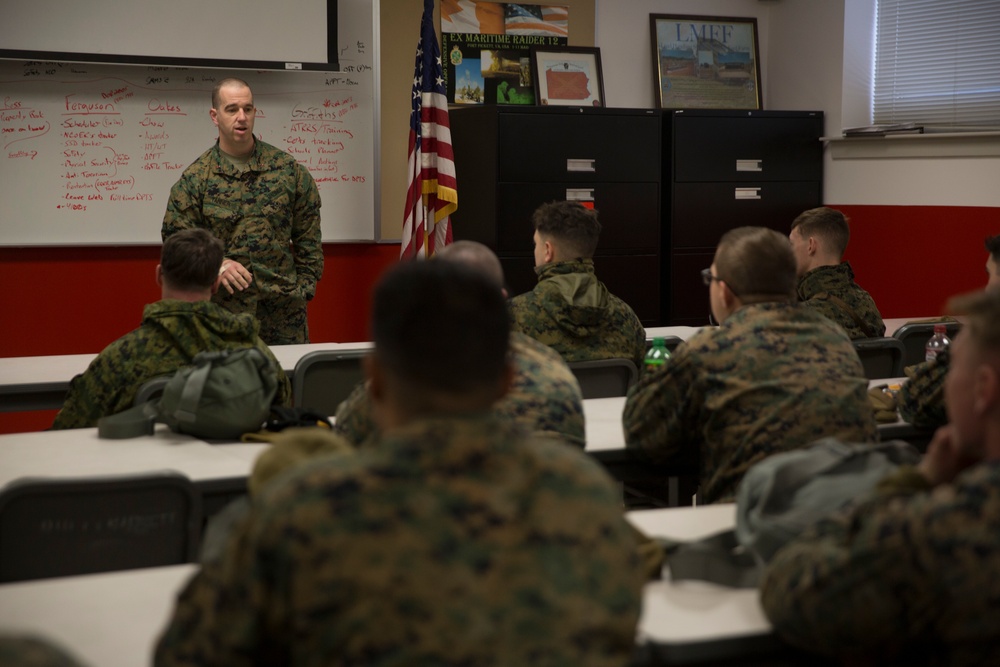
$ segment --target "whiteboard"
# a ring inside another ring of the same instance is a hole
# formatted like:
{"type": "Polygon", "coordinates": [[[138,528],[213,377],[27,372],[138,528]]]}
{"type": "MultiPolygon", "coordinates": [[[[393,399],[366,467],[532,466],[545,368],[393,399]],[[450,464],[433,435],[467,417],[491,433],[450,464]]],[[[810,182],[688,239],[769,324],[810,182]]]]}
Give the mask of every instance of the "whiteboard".
{"type": "Polygon", "coordinates": [[[260,139],[292,154],[315,177],[322,199],[321,218],[324,241],[374,240],[377,142],[376,20],[372,0],[340,0],[340,72],[227,70],[78,63],[49,63],[0,60],[0,245],[158,244],[169,191],[186,167],[214,143],[218,133],[209,115],[212,88],[217,80],[233,75],[250,82],[258,110],[254,131],[260,139]]]}

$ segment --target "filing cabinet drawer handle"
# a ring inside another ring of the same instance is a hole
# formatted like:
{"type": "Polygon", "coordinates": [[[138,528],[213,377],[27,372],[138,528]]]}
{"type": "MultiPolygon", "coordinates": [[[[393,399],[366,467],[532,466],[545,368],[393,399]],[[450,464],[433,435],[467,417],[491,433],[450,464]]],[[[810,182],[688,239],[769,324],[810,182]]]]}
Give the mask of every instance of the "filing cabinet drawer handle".
{"type": "Polygon", "coordinates": [[[566,188],[566,195],[565,199],[568,201],[579,201],[583,202],[587,201],[592,202],[594,199],[593,192],[593,188],[566,188]]]}
{"type": "Polygon", "coordinates": [[[736,187],[734,190],[735,200],[761,200],[760,191],[761,187],[736,187]]]}
{"type": "Polygon", "coordinates": [[[763,172],[762,159],[736,159],[736,172],[763,172]]]}
{"type": "Polygon", "coordinates": [[[596,172],[595,159],[577,159],[567,158],[567,172],[596,172]]]}

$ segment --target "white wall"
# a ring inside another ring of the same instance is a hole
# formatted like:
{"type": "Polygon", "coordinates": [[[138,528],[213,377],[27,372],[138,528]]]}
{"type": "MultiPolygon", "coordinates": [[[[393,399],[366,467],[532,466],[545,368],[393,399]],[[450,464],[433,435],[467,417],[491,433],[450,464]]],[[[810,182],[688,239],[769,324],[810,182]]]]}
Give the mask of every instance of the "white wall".
{"type": "MultiPolygon", "coordinates": [[[[869,124],[865,89],[870,72],[863,49],[872,30],[873,0],[597,0],[597,45],[601,47],[606,93],[610,107],[654,107],[654,96],[649,21],[651,12],[728,16],[752,16],[758,19],[765,109],[824,110],[826,117],[826,136],[839,137],[844,126],[869,124]]],[[[826,150],[824,181],[824,201],[833,205],[1000,206],[1000,138],[978,138],[973,152],[986,154],[968,157],[967,142],[929,137],[920,138],[854,140],[849,148],[857,153],[858,141],[877,142],[860,146],[875,157],[841,157],[846,141],[826,150]],[[907,157],[918,149],[920,157],[907,157]]]]}

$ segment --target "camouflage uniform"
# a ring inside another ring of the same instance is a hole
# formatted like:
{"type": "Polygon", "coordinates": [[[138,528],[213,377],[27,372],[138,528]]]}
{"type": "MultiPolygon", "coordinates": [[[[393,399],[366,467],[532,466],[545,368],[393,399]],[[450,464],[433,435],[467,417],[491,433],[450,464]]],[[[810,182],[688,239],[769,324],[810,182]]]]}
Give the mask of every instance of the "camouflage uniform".
{"type": "Polygon", "coordinates": [[[947,348],[940,352],[935,360],[918,364],[907,368],[908,380],[900,388],[898,405],[900,416],[906,421],[919,428],[936,428],[948,423],[944,402],[944,380],[950,364],[950,355],[947,348]]]}
{"type": "MultiPolygon", "coordinates": [[[[528,432],[555,435],[582,449],[585,445],[585,424],[579,383],[560,356],[548,347],[521,333],[512,332],[510,340],[510,353],[515,365],[514,379],[509,393],[494,406],[494,414],[512,421],[528,432]]],[[[338,408],[334,428],[354,445],[360,445],[373,434],[374,426],[371,416],[371,406],[365,386],[361,383],[338,408]]]]}
{"type": "Polygon", "coordinates": [[[227,257],[240,262],[254,275],[250,288],[230,294],[223,286],[212,299],[233,313],[253,313],[261,323],[260,337],[269,344],[309,343],[305,303],[313,298],[324,263],[320,224],[320,197],[312,176],[288,154],[257,139],[245,171],[240,170],[221,154],[217,143],[188,167],[171,190],[161,232],[163,239],[180,230],[197,227],[206,228],[224,242],[227,257]]]}
{"type": "Polygon", "coordinates": [[[645,330],[632,309],[623,301],[609,292],[603,283],[596,278],[592,258],[546,264],[535,269],[538,276],[538,282],[533,291],[513,297],[510,302],[514,329],[540,341],[560,353],[567,362],[614,358],[631,359],[641,369],[646,349],[645,330]]]}
{"type": "Polygon", "coordinates": [[[860,360],[843,331],[823,316],[795,304],[772,302],[743,306],[717,327],[705,328],[677,348],[661,370],[643,375],[630,391],[623,413],[627,447],[643,450],[658,463],[699,461],[700,495],[705,502],[731,501],[747,468],[771,454],[793,449],[825,436],[835,436],[849,442],[877,442],[877,431],[860,360]]]}
{"type": "Polygon", "coordinates": [[[872,297],[854,281],[854,273],[847,261],[835,266],[822,266],[808,272],[799,278],[797,290],[798,299],[809,307],[817,310],[845,329],[851,339],[884,337],[885,325],[872,297]],[[868,334],[852,315],[851,310],[863,324],[867,326],[868,334]],[[832,297],[841,300],[848,308],[838,302],[832,297]]]}
{"type": "Polygon", "coordinates": [[[263,351],[279,371],[279,383],[275,404],[290,405],[291,390],[289,382],[273,354],[257,335],[257,323],[248,316],[236,316],[207,301],[189,302],[178,300],[162,300],[145,306],[141,326],[108,345],[92,362],[84,373],[72,379],[68,395],[52,426],[56,429],[95,427],[100,417],[115,414],[131,407],[142,384],[155,377],[171,373],[190,363],[198,352],[255,346],[263,351]]]}
{"type": "Polygon", "coordinates": [[[978,464],[960,474],[953,483],[929,491],[927,480],[911,468],[898,471],[884,480],[874,495],[849,512],[824,521],[777,553],[763,578],[761,602],[779,635],[800,646],[828,654],[866,654],[871,660],[857,664],[948,665],[1000,665],[1000,625],[997,602],[1000,597],[1000,461],[978,464]]]}
{"type": "Polygon", "coordinates": [[[486,414],[461,418],[424,420],[393,430],[372,447],[311,461],[274,480],[255,497],[252,511],[236,526],[222,562],[205,564],[180,594],[175,612],[155,652],[155,665],[285,665],[289,667],[351,665],[624,665],[633,651],[643,583],[634,537],[623,517],[617,488],[594,461],[563,443],[544,438],[531,442],[516,427],[486,414]]]}
{"type": "Polygon", "coordinates": [[[0,665],[7,667],[82,667],[80,662],[46,639],[29,635],[14,635],[5,633],[0,636],[0,665]]]}

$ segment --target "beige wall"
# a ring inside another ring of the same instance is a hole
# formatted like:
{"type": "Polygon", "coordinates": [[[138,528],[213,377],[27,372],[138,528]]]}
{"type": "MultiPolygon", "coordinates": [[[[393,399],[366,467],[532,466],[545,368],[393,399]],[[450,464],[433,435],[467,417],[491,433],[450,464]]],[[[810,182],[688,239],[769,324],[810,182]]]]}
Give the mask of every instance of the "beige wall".
{"type": "MultiPolygon", "coordinates": [[[[380,0],[380,120],[380,152],[379,174],[380,198],[376,234],[377,239],[384,241],[398,241],[400,237],[406,190],[406,168],[411,89],[416,45],[419,33],[423,3],[418,0],[380,0]]],[[[550,0],[545,4],[559,4],[569,6],[570,45],[591,46],[595,44],[595,0],[550,0]]],[[[436,14],[435,25],[440,29],[440,19],[436,14]]],[[[461,206],[461,183],[459,183],[459,206],[461,206]]]]}

